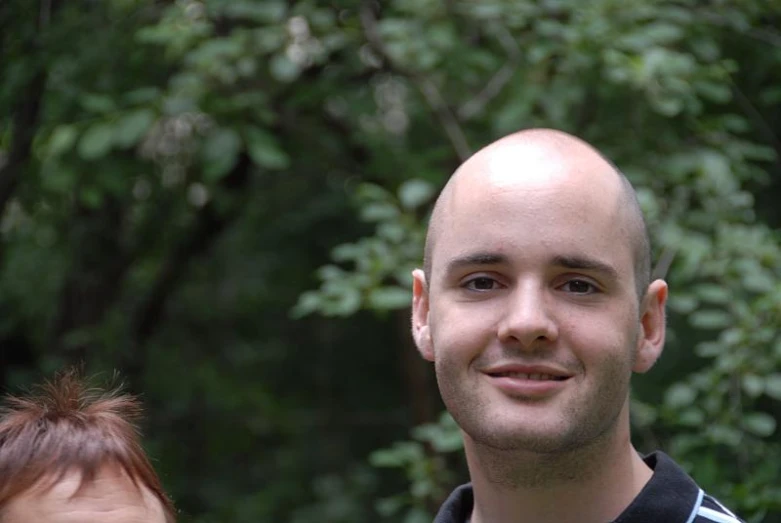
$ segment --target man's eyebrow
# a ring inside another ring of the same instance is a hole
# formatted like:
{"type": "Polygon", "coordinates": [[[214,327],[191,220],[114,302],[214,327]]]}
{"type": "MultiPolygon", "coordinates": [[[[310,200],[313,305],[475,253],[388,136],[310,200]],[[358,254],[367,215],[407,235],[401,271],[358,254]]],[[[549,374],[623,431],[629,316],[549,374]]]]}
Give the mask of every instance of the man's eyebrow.
{"type": "Polygon", "coordinates": [[[552,261],[553,265],[570,269],[594,271],[602,273],[615,281],[619,278],[618,272],[612,265],[593,258],[576,255],[557,255],[552,261]]]}
{"type": "Polygon", "coordinates": [[[478,252],[456,257],[448,261],[446,268],[446,274],[452,273],[462,268],[467,267],[508,264],[509,260],[506,255],[488,252],[478,252]]]}

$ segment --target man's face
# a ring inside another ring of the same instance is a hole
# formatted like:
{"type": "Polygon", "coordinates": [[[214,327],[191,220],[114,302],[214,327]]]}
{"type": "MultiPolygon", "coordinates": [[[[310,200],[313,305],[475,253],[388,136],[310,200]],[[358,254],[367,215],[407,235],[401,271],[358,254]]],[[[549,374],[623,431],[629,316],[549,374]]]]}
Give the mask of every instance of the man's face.
{"type": "Polygon", "coordinates": [[[2,510],[0,521],[5,523],[166,523],[166,518],[162,504],[149,490],[141,486],[136,487],[127,475],[112,467],[106,467],[100,471],[93,482],[87,484],[76,495],[81,479],[81,472],[69,471],[49,489],[35,487],[15,498],[2,510]]]}
{"type": "Polygon", "coordinates": [[[595,180],[585,183],[565,177],[526,180],[468,176],[458,181],[442,211],[433,250],[429,283],[421,271],[415,271],[413,320],[416,341],[423,355],[434,362],[439,386],[445,405],[469,438],[490,447],[547,453],[572,450],[613,432],[620,419],[626,419],[631,371],[645,371],[653,364],[663,341],[663,306],[666,289],[662,281],[652,284],[653,304],[650,317],[638,300],[634,284],[633,257],[620,203],[618,183],[595,180]]]}

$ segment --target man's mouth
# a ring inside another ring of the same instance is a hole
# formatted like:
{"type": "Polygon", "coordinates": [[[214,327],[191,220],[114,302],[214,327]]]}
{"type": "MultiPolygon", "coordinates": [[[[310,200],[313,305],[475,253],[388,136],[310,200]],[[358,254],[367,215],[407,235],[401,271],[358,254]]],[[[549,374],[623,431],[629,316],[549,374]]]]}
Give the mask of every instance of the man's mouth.
{"type": "Polygon", "coordinates": [[[509,377],[515,379],[523,380],[546,381],[563,381],[569,378],[565,376],[558,376],[550,374],[538,373],[507,372],[506,372],[489,373],[489,375],[493,377],[509,377]]]}

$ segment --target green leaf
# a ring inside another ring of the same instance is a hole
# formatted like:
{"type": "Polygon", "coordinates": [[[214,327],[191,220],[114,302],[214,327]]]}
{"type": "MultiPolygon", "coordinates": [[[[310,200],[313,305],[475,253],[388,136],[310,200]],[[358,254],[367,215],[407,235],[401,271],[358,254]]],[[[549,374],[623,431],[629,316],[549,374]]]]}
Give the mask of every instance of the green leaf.
{"type": "Polygon", "coordinates": [[[744,339],[744,330],[737,328],[731,328],[721,332],[720,339],[721,344],[729,346],[734,346],[738,345],[742,343],[744,339]]]}
{"type": "Polygon", "coordinates": [[[374,201],[383,202],[393,202],[393,196],[381,186],[373,183],[360,183],[355,190],[355,198],[361,202],[370,202],[374,201]]]}
{"type": "Polygon", "coordinates": [[[746,394],[750,397],[755,398],[761,395],[765,386],[765,381],[760,377],[756,375],[751,374],[743,375],[742,382],[742,387],[746,394]]]}
{"type": "Polygon", "coordinates": [[[283,54],[276,54],[271,58],[269,67],[272,76],[277,80],[283,83],[288,83],[297,79],[301,72],[301,68],[287,57],[283,54]]]}
{"type": "Polygon", "coordinates": [[[684,32],[679,26],[663,22],[657,22],[645,25],[640,32],[650,41],[657,44],[667,44],[672,43],[678,40],[683,36],[684,32]]]}
{"type": "Polygon", "coordinates": [[[48,170],[41,180],[41,187],[47,191],[51,191],[62,194],[71,194],[80,176],[79,171],[69,166],[60,166],[59,168],[48,170]]]}
{"type": "Polygon", "coordinates": [[[760,293],[766,293],[768,290],[773,288],[775,284],[775,279],[766,271],[759,268],[755,270],[749,271],[745,274],[743,276],[742,282],[744,287],[748,290],[760,293]]]}
{"type": "Polygon", "coordinates": [[[411,291],[397,287],[382,287],[371,290],[368,297],[368,303],[371,308],[379,310],[389,310],[405,308],[410,306],[411,302],[411,291]]]}
{"type": "Polygon", "coordinates": [[[368,458],[373,467],[401,467],[404,463],[404,459],[393,449],[383,449],[372,452],[368,458]]]}
{"type": "Polygon", "coordinates": [[[107,95],[97,94],[84,94],[80,100],[82,107],[89,112],[100,114],[105,114],[116,110],[116,105],[113,99],[107,95]]]}
{"type": "Polygon", "coordinates": [[[773,434],[776,428],[776,420],[771,416],[765,413],[755,412],[744,416],[743,420],[743,424],[746,430],[760,437],[767,437],[773,434]]]}
{"type": "Polygon", "coordinates": [[[417,440],[431,444],[434,449],[438,452],[452,452],[461,450],[463,447],[463,441],[460,429],[451,416],[446,411],[436,423],[429,423],[416,427],[412,431],[413,437],[417,440]]]}
{"type": "Polygon", "coordinates": [[[145,108],[135,110],[120,118],[114,127],[114,142],[121,147],[126,148],[135,145],[147,132],[155,120],[155,115],[152,110],[145,108]]]}
{"type": "Polygon", "coordinates": [[[669,407],[676,408],[684,407],[689,405],[696,399],[696,391],[690,386],[682,383],[678,383],[671,386],[667,391],[665,395],[665,402],[669,407]]]}
{"type": "Polygon", "coordinates": [[[734,322],[730,314],[724,311],[710,309],[712,310],[701,310],[693,312],[689,317],[689,319],[692,325],[698,328],[705,329],[721,329],[729,326],[734,322]]]}
{"type": "Polygon", "coordinates": [[[355,259],[365,254],[365,249],[363,249],[361,244],[353,244],[349,243],[347,244],[342,244],[335,247],[331,252],[331,256],[334,261],[341,262],[355,259]]]}
{"type": "Polygon", "coordinates": [[[631,399],[631,421],[633,426],[642,427],[649,427],[655,423],[658,417],[658,411],[656,407],[642,402],[636,399],[631,399]]]}
{"type": "Polygon", "coordinates": [[[236,163],[241,145],[241,140],[238,134],[234,130],[227,128],[220,128],[208,135],[202,149],[202,154],[205,164],[203,170],[204,178],[208,181],[217,181],[228,173],[236,163]]]}
{"type": "Polygon", "coordinates": [[[103,122],[92,125],[82,136],[78,145],[78,152],[81,157],[86,160],[93,160],[104,156],[110,151],[113,139],[113,129],[111,125],[103,122]]]}
{"type": "Polygon", "coordinates": [[[78,134],[73,125],[60,125],[55,129],[50,138],[48,146],[49,146],[49,153],[54,156],[58,156],[71,150],[76,141],[78,134]]]}
{"type": "Polygon", "coordinates": [[[765,394],[776,400],[781,401],[781,373],[775,373],[768,375],[765,379],[765,394]]]}
{"type": "Polygon", "coordinates": [[[360,215],[362,220],[369,222],[377,222],[396,218],[399,214],[399,210],[391,204],[387,203],[372,203],[365,206],[361,209],[360,215]]]}
{"type": "Polygon", "coordinates": [[[430,199],[434,193],[434,189],[433,185],[423,180],[417,179],[412,179],[404,182],[400,187],[398,191],[399,199],[403,208],[410,210],[416,209],[430,199]]]}
{"type": "Polygon", "coordinates": [[[245,131],[248,153],[255,164],[270,169],[287,169],[290,165],[290,158],[287,154],[280,146],[278,142],[274,136],[266,130],[252,126],[245,131]]]}
{"type": "Polygon", "coordinates": [[[258,22],[267,23],[279,23],[283,21],[287,8],[285,2],[277,0],[266,0],[256,3],[250,2],[234,2],[225,4],[225,13],[233,17],[240,19],[250,19],[258,22]]]}
{"type": "Polygon", "coordinates": [[[330,299],[322,304],[321,311],[323,314],[335,316],[348,316],[354,314],[361,306],[361,294],[358,289],[343,284],[339,284],[338,293],[328,297],[330,299]]]}
{"type": "Polygon", "coordinates": [[[370,463],[376,467],[387,467],[392,468],[401,467],[409,463],[413,463],[424,458],[425,454],[422,444],[412,441],[396,442],[390,449],[382,449],[372,452],[369,457],[370,463]]]}
{"type": "Polygon", "coordinates": [[[128,104],[133,105],[148,103],[156,99],[160,94],[158,87],[144,87],[125,93],[124,95],[124,99],[128,104]]]}
{"type": "Polygon", "coordinates": [[[300,295],[296,304],[291,311],[291,317],[295,319],[299,319],[321,309],[323,300],[319,292],[313,291],[307,291],[300,295]]]}
{"type": "Polygon", "coordinates": [[[676,296],[671,296],[669,303],[669,307],[676,312],[683,314],[688,314],[694,311],[698,307],[699,303],[698,299],[696,297],[689,294],[681,294],[676,296]]]}
{"type": "Polygon", "coordinates": [[[406,230],[400,221],[389,221],[380,224],[377,228],[377,236],[387,239],[392,242],[398,243],[404,240],[406,230]]]}
{"type": "Polygon", "coordinates": [[[91,186],[87,186],[80,191],[80,197],[83,204],[87,207],[92,209],[96,209],[102,205],[103,199],[103,194],[97,187],[91,186]]]}
{"type": "Polygon", "coordinates": [[[427,512],[421,507],[412,507],[408,513],[405,516],[403,523],[429,523],[432,519],[432,515],[427,512]]]}
{"type": "Polygon", "coordinates": [[[317,271],[318,276],[323,280],[344,280],[345,275],[345,271],[340,267],[332,264],[328,264],[319,268],[317,271]]]}
{"type": "Polygon", "coordinates": [[[731,446],[736,446],[740,444],[743,438],[741,432],[731,426],[726,426],[722,424],[711,424],[706,426],[706,432],[715,443],[731,446]]]}
{"type": "Polygon", "coordinates": [[[722,343],[712,342],[700,342],[695,347],[695,353],[699,356],[705,358],[709,358],[716,357],[725,352],[725,348],[722,343]]]}
{"type": "Polygon", "coordinates": [[[699,409],[691,407],[684,410],[680,415],[678,419],[678,422],[683,425],[693,427],[697,427],[701,426],[705,419],[704,413],[699,409]]]}
{"type": "Polygon", "coordinates": [[[694,291],[698,297],[700,297],[704,302],[722,305],[730,302],[732,295],[723,285],[715,284],[702,284],[695,287],[694,291]]]}
{"type": "Polygon", "coordinates": [[[673,117],[678,115],[682,111],[684,106],[682,100],[671,95],[659,95],[651,100],[654,108],[662,115],[668,117],[673,117]]]}
{"type": "Polygon", "coordinates": [[[732,97],[732,92],[728,85],[711,81],[703,81],[695,84],[695,87],[702,96],[704,98],[717,103],[727,103],[732,97]]]}
{"type": "Polygon", "coordinates": [[[407,504],[407,500],[402,496],[392,496],[394,497],[380,499],[375,504],[375,508],[380,515],[384,517],[390,517],[397,513],[407,504]]]}

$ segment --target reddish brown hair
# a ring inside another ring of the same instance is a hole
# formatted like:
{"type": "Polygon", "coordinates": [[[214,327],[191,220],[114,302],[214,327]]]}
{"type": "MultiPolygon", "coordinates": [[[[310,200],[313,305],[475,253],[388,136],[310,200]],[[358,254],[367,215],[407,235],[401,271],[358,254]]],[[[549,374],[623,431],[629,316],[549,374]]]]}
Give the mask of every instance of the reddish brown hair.
{"type": "Polygon", "coordinates": [[[130,477],[135,485],[147,487],[161,502],[169,522],[175,521],[173,504],[164,491],[160,481],[141,445],[137,424],[142,412],[140,403],[135,397],[121,392],[120,387],[107,391],[89,387],[77,371],[69,370],[39,386],[27,397],[8,396],[0,412],[0,510],[14,497],[45,481],[49,488],[71,469],[82,473],[81,487],[94,480],[100,468],[108,464],[117,465],[130,477]]]}

